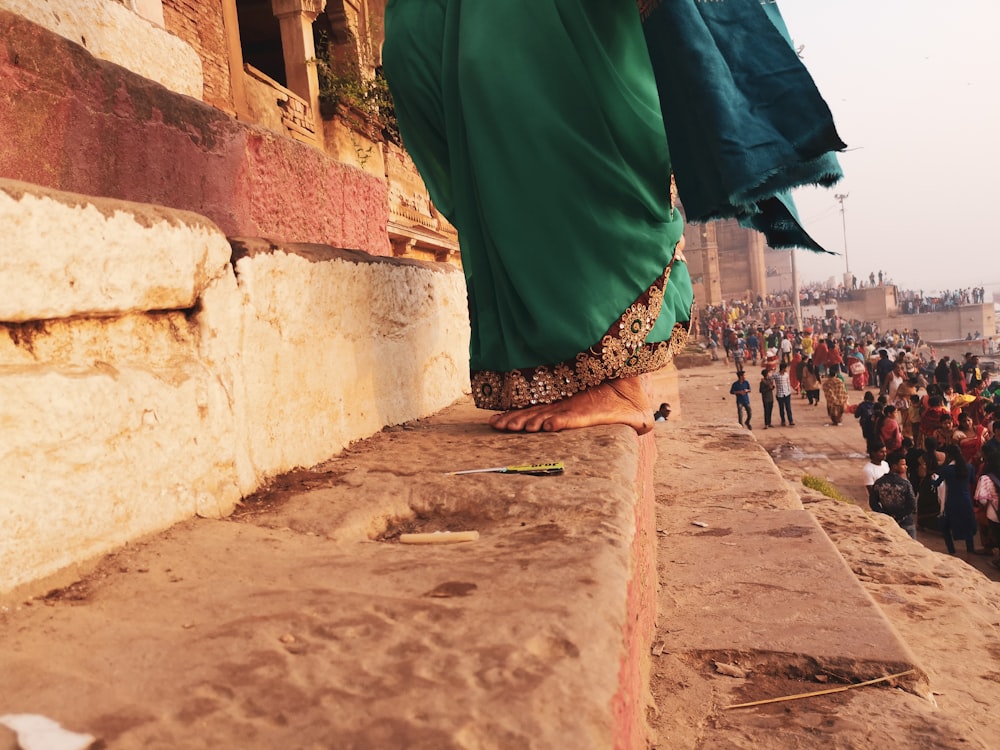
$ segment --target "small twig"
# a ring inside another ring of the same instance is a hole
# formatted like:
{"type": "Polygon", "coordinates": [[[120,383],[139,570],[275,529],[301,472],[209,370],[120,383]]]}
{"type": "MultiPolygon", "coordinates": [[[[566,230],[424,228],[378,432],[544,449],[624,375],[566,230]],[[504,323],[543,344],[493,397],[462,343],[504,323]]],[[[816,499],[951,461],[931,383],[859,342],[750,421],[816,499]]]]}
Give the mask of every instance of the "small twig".
{"type": "Polygon", "coordinates": [[[900,673],[890,675],[859,683],[828,689],[813,692],[774,698],[734,705],[726,706],[724,710],[736,709],[806,698],[845,691],[886,681],[904,676],[912,673],[916,671],[914,668],[900,673]]]}

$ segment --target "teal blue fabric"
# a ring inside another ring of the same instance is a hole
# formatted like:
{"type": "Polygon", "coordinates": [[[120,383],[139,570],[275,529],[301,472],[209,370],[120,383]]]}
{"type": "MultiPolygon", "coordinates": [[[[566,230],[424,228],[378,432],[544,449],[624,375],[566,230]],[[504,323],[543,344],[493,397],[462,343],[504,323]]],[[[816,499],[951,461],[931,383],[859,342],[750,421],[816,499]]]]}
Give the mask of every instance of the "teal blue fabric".
{"type": "Polygon", "coordinates": [[[802,228],[789,190],[807,184],[831,186],[843,176],[834,152],[846,148],[835,128],[831,112],[794,49],[776,3],[757,0],[664,0],[644,19],[643,26],[656,81],[679,194],[688,220],[698,222],[731,217],[764,234],[771,248],[797,247],[826,253],[802,228]]]}

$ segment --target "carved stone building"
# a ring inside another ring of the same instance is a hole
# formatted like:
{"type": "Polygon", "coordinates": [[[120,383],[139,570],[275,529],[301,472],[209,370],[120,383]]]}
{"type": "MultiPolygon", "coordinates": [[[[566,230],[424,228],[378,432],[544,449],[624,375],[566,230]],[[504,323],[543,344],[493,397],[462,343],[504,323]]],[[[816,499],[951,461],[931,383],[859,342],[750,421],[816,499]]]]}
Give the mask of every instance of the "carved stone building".
{"type": "MultiPolygon", "coordinates": [[[[378,79],[385,0],[54,0],[42,4],[32,0],[0,0],[0,12],[5,10],[76,42],[96,57],[121,65],[175,92],[197,99],[242,123],[266,128],[275,134],[316,149],[314,158],[297,154],[304,180],[310,172],[329,171],[332,164],[356,167],[384,184],[384,203],[377,213],[388,212],[382,240],[344,242],[340,237],[325,235],[275,237],[354,247],[379,256],[387,254],[459,263],[457,233],[435,210],[410,159],[381,122],[382,111],[372,95],[384,83],[378,79]]],[[[174,196],[130,194],[120,186],[94,185],[92,179],[75,184],[43,178],[45,169],[11,159],[5,167],[8,176],[57,187],[202,210],[197,204],[177,206],[176,185],[170,186],[174,196]]],[[[343,185],[354,182],[352,206],[366,208],[368,222],[377,217],[369,205],[377,198],[356,175],[346,175],[343,185]]],[[[206,214],[233,235],[247,232],[207,210],[206,214]]],[[[303,198],[323,199],[321,184],[303,185],[303,198]]],[[[12,111],[14,122],[24,119],[16,106],[12,111]]],[[[325,208],[299,208],[315,215],[325,208]]],[[[15,130],[11,143],[16,146],[20,135],[15,130]]],[[[267,237],[277,233],[263,226],[267,237]]],[[[367,220],[364,215],[343,221],[367,220]]],[[[268,154],[257,152],[263,164],[268,154]]],[[[34,106],[27,97],[22,106],[34,106]]]]}
{"type": "Polygon", "coordinates": [[[734,219],[700,224],[688,224],[685,229],[685,253],[692,279],[696,301],[702,305],[718,305],[724,300],[739,299],[767,295],[767,264],[765,260],[766,243],[762,234],[742,227],[734,219]]]}

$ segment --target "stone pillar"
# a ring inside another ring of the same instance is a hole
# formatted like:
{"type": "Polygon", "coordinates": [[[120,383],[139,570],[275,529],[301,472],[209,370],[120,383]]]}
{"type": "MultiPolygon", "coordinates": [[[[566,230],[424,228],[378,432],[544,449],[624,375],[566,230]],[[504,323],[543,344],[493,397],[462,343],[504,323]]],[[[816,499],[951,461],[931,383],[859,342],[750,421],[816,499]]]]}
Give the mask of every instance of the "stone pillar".
{"type": "Polygon", "coordinates": [[[704,303],[710,305],[719,305],[723,300],[719,262],[719,248],[717,236],[717,226],[715,222],[698,226],[703,252],[702,267],[705,298],[704,303]]]}
{"type": "Polygon", "coordinates": [[[319,109],[319,87],[317,66],[310,62],[316,58],[312,29],[312,25],[316,18],[325,8],[326,0],[271,0],[273,13],[279,20],[282,47],[288,88],[309,103],[316,126],[315,131],[320,138],[323,131],[322,121],[319,109]]]}
{"type": "Polygon", "coordinates": [[[748,255],[750,286],[753,297],[767,295],[766,277],[765,244],[764,236],[758,232],[748,231],[748,255]]]}
{"type": "Polygon", "coordinates": [[[222,7],[223,25],[226,41],[228,68],[234,108],[237,119],[245,122],[253,120],[247,100],[243,54],[239,30],[238,13],[235,0],[222,0],[222,7]]]}

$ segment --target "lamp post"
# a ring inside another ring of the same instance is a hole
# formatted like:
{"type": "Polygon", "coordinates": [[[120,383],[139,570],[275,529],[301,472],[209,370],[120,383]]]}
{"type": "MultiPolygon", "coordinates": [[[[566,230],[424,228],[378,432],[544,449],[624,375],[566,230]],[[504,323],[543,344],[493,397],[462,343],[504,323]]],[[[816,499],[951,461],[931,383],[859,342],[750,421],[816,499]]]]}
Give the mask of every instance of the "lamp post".
{"type": "Polygon", "coordinates": [[[845,270],[846,274],[849,276],[850,272],[849,267],[849,263],[847,247],[846,224],[846,212],[844,202],[849,196],[849,194],[837,194],[833,197],[840,203],[840,209],[842,216],[842,221],[844,244],[845,270]]]}

